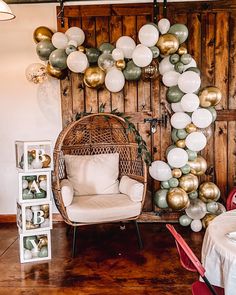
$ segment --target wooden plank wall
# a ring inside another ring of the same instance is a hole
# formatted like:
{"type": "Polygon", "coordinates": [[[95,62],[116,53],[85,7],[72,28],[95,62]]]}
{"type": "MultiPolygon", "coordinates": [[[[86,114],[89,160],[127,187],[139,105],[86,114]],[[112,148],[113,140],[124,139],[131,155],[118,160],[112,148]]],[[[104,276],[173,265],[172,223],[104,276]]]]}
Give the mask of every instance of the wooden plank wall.
{"type": "MultiPolygon", "coordinates": [[[[186,43],[189,52],[195,59],[201,71],[202,87],[214,85],[220,88],[223,94],[223,99],[217,107],[218,117],[212,129],[213,136],[209,139],[207,147],[202,152],[208,163],[208,175],[204,176],[202,180],[214,181],[220,188],[223,200],[225,200],[228,192],[236,183],[236,54],[236,6],[235,1],[212,1],[214,2],[169,3],[167,9],[167,15],[172,24],[177,23],[185,23],[189,30],[189,37],[186,43]]],[[[97,113],[100,103],[106,103],[105,111],[109,112],[116,108],[120,111],[130,113],[152,152],[154,160],[160,159],[164,160],[166,148],[170,145],[170,133],[171,127],[169,121],[166,127],[158,126],[156,133],[151,136],[149,123],[143,123],[144,117],[160,117],[164,113],[168,113],[168,106],[165,99],[166,89],[159,79],[151,82],[127,82],[123,90],[118,93],[111,93],[104,88],[97,90],[87,88],[83,82],[82,75],[71,73],[68,79],[61,82],[61,98],[63,125],[68,124],[74,117],[77,112],[91,111],[97,113]]],[[[115,43],[120,36],[129,35],[137,42],[137,32],[142,25],[149,22],[153,19],[153,4],[135,4],[109,5],[65,6],[64,14],[65,18],[65,26],[61,27],[60,18],[58,22],[58,31],[65,31],[72,26],[77,26],[82,28],[86,36],[85,47],[97,47],[104,42],[115,43]]],[[[159,186],[158,182],[149,179],[149,192],[145,205],[145,211],[158,210],[153,207],[152,194],[159,186]]],[[[163,13],[162,4],[159,4],[159,19],[163,13]]],[[[57,12],[61,11],[58,6],[57,12]]]]}

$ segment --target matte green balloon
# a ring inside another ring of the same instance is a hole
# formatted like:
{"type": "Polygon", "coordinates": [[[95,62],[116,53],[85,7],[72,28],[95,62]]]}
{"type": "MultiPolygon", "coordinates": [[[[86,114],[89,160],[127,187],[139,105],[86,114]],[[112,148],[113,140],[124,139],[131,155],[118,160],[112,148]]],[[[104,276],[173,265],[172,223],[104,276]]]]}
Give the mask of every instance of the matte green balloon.
{"type": "Polygon", "coordinates": [[[185,139],[186,138],[188,134],[185,129],[178,129],[176,134],[179,139],[185,139]]]}
{"type": "Polygon", "coordinates": [[[181,62],[185,65],[189,64],[191,62],[192,58],[192,56],[190,54],[186,53],[187,54],[183,54],[180,59],[181,62]]]}
{"type": "Polygon", "coordinates": [[[181,44],[186,41],[186,40],[188,36],[188,28],[183,24],[175,24],[171,26],[168,32],[168,33],[173,34],[178,38],[180,44],[181,44]]]}
{"type": "Polygon", "coordinates": [[[200,74],[201,74],[199,69],[196,67],[191,67],[186,70],[187,71],[192,71],[196,73],[200,76],[200,74]]]}
{"type": "Polygon", "coordinates": [[[37,176],[35,175],[27,175],[22,177],[23,180],[32,181],[37,180],[37,176]]]}
{"type": "Polygon", "coordinates": [[[40,250],[38,254],[38,257],[43,258],[43,257],[47,257],[48,255],[48,247],[47,246],[43,246],[40,250]]]}
{"type": "Polygon", "coordinates": [[[190,217],[185,214],[186,215],[183,215],[179,217],[179,221],[180,225],[185,226],[189,226],[191,224],[192,220],[190,217]]]}
{"type": "Polygon", "coordinates": [[[115,48],[112,44],[105,42],[106,43],[102,43],[99,47],[98,49],[103,53],[110,53],[110,55],[115,48]]]}
{"type": "Polygon", "coordinates": [[[154,202],[156,206],[163,209],[168,208],[168,205],[166,199],[168,191],[167,189],[163,189],[159,190],[155,193],[154,198],[154,202]]]}
{"type": "Polygon", "coordinates": [[[86,54],[88,61],[90,64],[97,63],[98,59],[101,54],[101,51],[99,49],[95,48],[89,48],[87,49],[86,50],[86,54]]]}
{"type": "Polygon", "coordinates": [[[40,189],[40,192],[37,193],[36,191],[34,194],[36,199],[46,198],[46,192],[44,190],[40,189]]]}
{"type": "Polygon", "coordinates": [[[161,183],[161,187],[164,189],[169,189],[170,187],[169,182],[167,181],[162,181],[161,183]]]}
{"type": "Polygon", "coordinates": [[[28,189],[24,189],[22,192],[22,198],[23,200],[32,199],[34,198],[34,194],[28,189]]]}
{"type": "Polygon", "coordinates": [[[56,48],[55,48],[50,40],[43,40],[36,44],[36,50],[37,54],[41,60],[46,61],[48,60],[50,55],[56,48]]]}
{"type": "Polygon", "coordinates": [[[50,54],[49,58],[49,62],[51,65],[53,67],[57,69],[62,70],[67,68],[67,62],[66,64],[67,56],[67,55],[64,49],[56,49],[50,54]]]}
{"type": "Polygon", "coordinates": [[[126,80],[129,81],[135,81],[139,80],[142,72],[140,67],[136,66],[133,61],[129,61],[127,64],[127,65],[124,71],[123,72],[124,75],[126,80]]]}
{"type": "Polygon", "coordinates": [[[36,236],[26,236],[28,237],[24,237],[23,240],[24,248],[30,250],[34,249],[33,248],[34,241],[36,244],[38,243],[37,238],[36,236]],[[33,241],[33,245],[32,243],[33,241]]]}
{"type": "Polygon", "coordinates": [[[189,149],[186,150],[186,151],[188,155],[188,160],[190,161],[194,161],[197,157],[197,152],[195,151],[193,151],[189,149]]]}
{"type": "Polygon", "coordinates": [[[157,58],[159,56],[160,52],[159,48],[155,46],[150,46],[152,47],[149,47],[152,52],[153,56],[153,58],[157,58]]]}
{"type": "Polygon", "coordinates": [[[217,116],[217,112],[215,108],[213,107],[212,107],[205,108],[211,112],[213,120],[213,122],[216,120],[217,116]]]}
{"type": "Polygon", "coordinates": [[[168,181],[169,184],[171,188],[173,188],[178,187],[179,183],[178,179],[173,177],[174,178],[170,178],[168,181]]]}
{"type": "Polygon", "coordinates": [[[168,102],[171,103],[179,102],[183,96],[184,94],[179,88],[178,86],[171,86],[173,87],[169,87],[167,91],[166,97],[168,102]]]}
{"type": "Polygon", "coordinates": [[[181,62],[177,62],[175,65],[174,70],[175,68],[175,72],[176,71],[179,73],[183,73],[185,69],[185,67],[183,63],[181,62]]]}
{"type": "Polygon", "coordinates": [[[206,206],[208,212],[212,213],[216,213],[218,211],[219,207],[218,203],[214,201],[213,202],[207,203],[206,206]]]}
{"type": "Polygon", "coordinates": [[[177,129],[173,128],[172,127],[171,134],[172,141],[174,141],[175,142],[179,140],[179,138],[177,136],[177,129]]]}
{"type": "Polygon", "coordinates": [[[188,194],[188,195],[190,199],[196,199],[198,196],[198,191],[194,191],[188,194]]]}
{"type": "Polygon", "coordinates": [[[68,55],[73,52],[78,50],[77,49],[76,47],[72,45],[68,45],[65,50],[67,55],[68,55]]]}
{"type": "Polygon", "coordinates": [[[175,54],[170,55],[169,59],[172,64],[176,64],[178,61],[179,63],[180,57],[179,55],[175,53],[175,54]]]}
{"type": "Polygon", "coordinates": [[[187,163],[185,166],[184,164],[184,166],[180,168],[183,174],[187,174],[190,173],[191,168],[190,167],[187,163]]]}

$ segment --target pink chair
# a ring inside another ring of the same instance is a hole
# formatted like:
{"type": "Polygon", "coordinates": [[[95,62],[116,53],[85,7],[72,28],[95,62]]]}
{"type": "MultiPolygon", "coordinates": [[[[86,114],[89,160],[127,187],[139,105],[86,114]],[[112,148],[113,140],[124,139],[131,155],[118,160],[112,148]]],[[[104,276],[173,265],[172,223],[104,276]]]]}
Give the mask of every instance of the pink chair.
{"type": "Polygon", "coordinates": [[[201,263],[189,247],[185,241],[180,234],[178,234],[174,227],[172,225],[168,224],[166,226],[167,228],[173,236],[175,240],[180,259],[181,265],[186,269],[193,272],[198,272],[204,281],[205,282],[197,281],[192,284],[192,294],[195,295],[212,295],[210,294],[219,295],[224,295],[224,289],[219,287],[214,286],[213,287],[205,276],[205,270],[201,263]]]}
{"type": "Polygon", "coordinates": [[[234,188],[230,191],[226,201],[226,207],[227,211],[231,210],[236,209],[236,187],[234,188]]]}

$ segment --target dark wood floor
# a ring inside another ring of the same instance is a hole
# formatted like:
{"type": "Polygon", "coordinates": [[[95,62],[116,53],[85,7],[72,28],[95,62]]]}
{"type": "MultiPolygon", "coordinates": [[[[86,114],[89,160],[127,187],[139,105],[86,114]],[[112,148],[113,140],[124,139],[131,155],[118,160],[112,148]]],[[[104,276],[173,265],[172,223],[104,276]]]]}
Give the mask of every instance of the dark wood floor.
{"type": "MultiPolygon", "coordinates": [[[[131,294],[186,295],[191,294],[191,283],[198,278],[197,274],[189,272],[182,268],[179,262],[174,241],[165,228],[165,224],[141,224],[140,226],[145,246],[143,251],[138,250],[135,232],[133,224],[126,224],[126,230],[121,231],[118,224],[114,224],[99,226],[91,226],[79,228],[79,234],[78,253],[76,258],[71,259],[71,241],[67,239],[65,226],[60,223],[56,223],[52,231],[52,260],[46,262],[19,264],[19,243],[17,230],[15,224],[0,224],[0,294],[8,295],[21,294],[33,295],[62,294],[85,294],[122,295],[131,294]]],[[[189,230],[176,225],[177,229],[181,232],[195,253],[199,256],[202,242],[203,233],[194,233],[189,230]]]]}

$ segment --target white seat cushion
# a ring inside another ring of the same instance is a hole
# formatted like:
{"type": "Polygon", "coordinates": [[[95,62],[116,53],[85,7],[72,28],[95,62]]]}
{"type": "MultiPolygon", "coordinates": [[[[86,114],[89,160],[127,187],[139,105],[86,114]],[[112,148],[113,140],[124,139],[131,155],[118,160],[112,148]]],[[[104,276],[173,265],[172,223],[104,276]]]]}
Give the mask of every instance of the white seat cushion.
{"type": "Polygon", "coordinates": [[[141,211],[141,202],[133,202],[127,195],[123,194],[109,194],[105,195],[97,195],[75,196],[73,199],[72,203],[66,208],[68,216],[71,221],[83,223],[96,223],[114,221],[134,217],[139,215],[141,211]]]}

